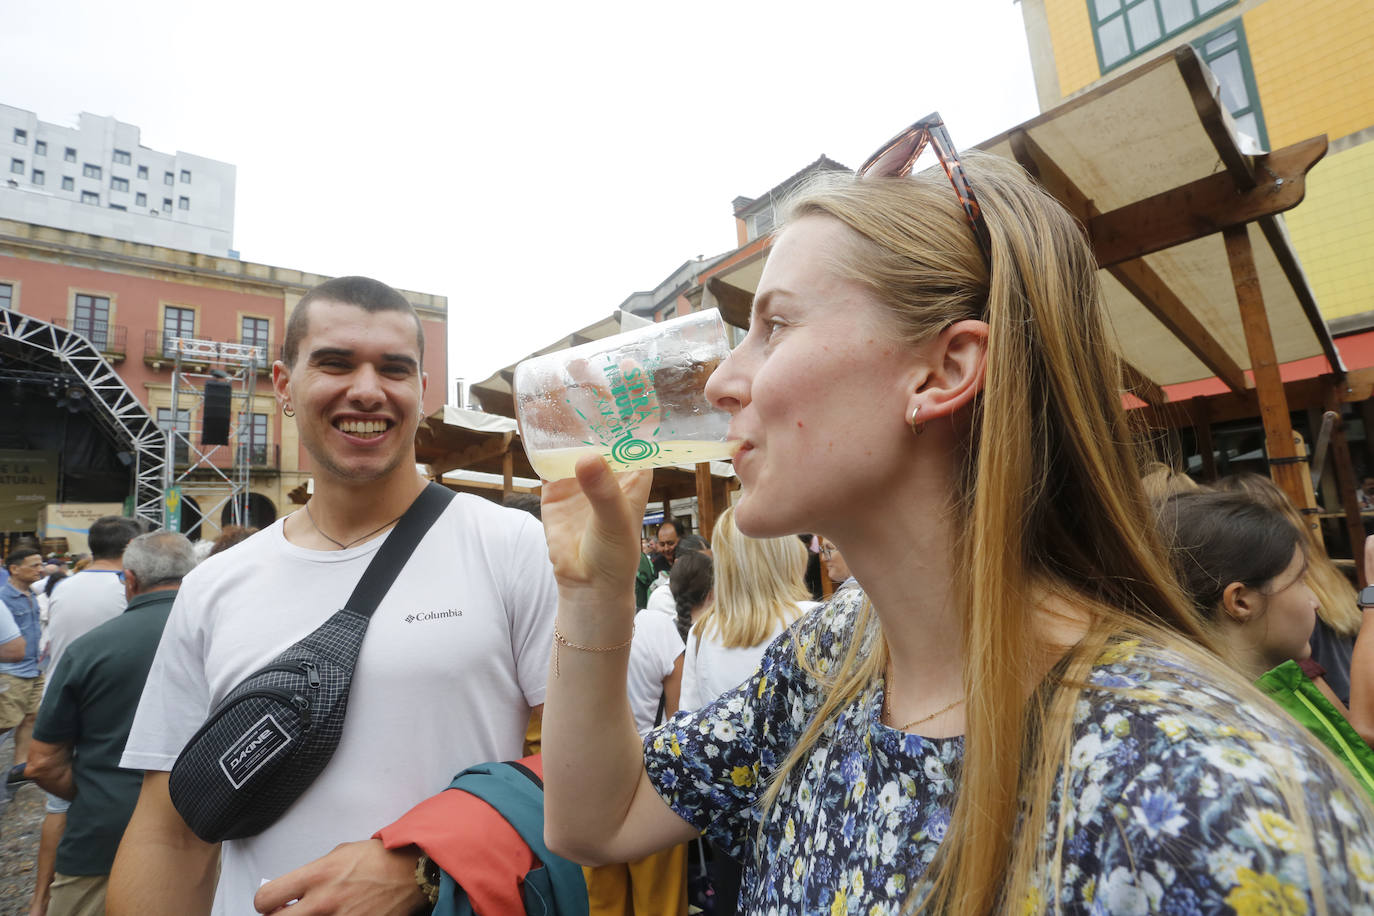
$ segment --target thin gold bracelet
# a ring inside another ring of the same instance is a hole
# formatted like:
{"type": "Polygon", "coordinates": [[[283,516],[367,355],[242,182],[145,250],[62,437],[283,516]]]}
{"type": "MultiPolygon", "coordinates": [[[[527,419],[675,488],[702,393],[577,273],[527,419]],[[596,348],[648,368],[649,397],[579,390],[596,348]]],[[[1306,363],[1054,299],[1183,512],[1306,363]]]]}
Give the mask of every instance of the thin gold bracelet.
{"type": "Polygon", "coordinates": [[[560,646],[581,651],[602,653],[615,651],[629,647],[633,640],[634,627],[632,623],[631,637],[617,645],[600,647],[583,645],[571,642],[560,632],[555,624],[553,631],[555,645],[554,647],[555,677],[561,677],[559,655],[560,646]]]}

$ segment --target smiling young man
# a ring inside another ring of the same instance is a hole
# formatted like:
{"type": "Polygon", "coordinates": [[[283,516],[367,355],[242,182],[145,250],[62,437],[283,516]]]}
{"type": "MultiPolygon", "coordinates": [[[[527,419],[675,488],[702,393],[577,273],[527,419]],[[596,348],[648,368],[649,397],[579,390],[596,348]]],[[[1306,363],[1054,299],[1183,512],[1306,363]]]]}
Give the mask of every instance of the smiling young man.
{"type": "Polygon", "coordinates": [[[219,881],[215,886],[215,848],[196,839],[169,801],[167,770],[209,711],[240,681],[341,608],[389,530],[426,485],[415,469],[414,439],[426,386],[423,332],[414,310],[398,292],[372,279],[353,277],[328,281],[304,296],[288,324],[283,360],[274,365],[274,393],[315,464],[315,495],[301,510],[204,563],[186,580],[168,624],[122,761],[147,773],[137,809],[121,846],[110,883],[109,913],[206,913],[228,916],[274,909],[299,898],[302,913],[409,913],[425,904],[416,877],[418,849],[387,850],[369,837],[473,763],[519,757],[530,710],[542,704],[556,599],[542,531],[533,517],[473,497],[457,496],[423,540],[373,616],[357,663],[342,740],[329,766],[277,823],[255,837],[222,843],[219,881]]]}

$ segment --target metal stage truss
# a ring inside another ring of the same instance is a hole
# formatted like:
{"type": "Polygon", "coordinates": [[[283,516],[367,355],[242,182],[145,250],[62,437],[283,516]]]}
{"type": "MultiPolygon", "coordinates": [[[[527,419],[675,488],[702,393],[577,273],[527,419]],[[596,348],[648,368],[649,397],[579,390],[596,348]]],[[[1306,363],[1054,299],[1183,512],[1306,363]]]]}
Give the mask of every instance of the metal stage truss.
{"type": "Polygon", "coordinates": [[[252,412],[258,367],[266,365],[265,347],[198,339],[169,337],[163,342],[164,354],[174,360],[171,389],[171,420],[166,429],[168,452],[180,463],[181,448],[185,450],[185,467],[178,475],[174,463],[165,464],[164,485],[167,491],[178,486],[184,496],[194,496],[205,520],[229,505],[231,522],[245,525],[253,446],[266,444],[253,442],[252,412]],[[200,417],[203,424],[206,383],[214,378],[231,384],[232,421],[229,426],[229,446],[197,444],[192,440],[192,417],[200,417]],[[221,447],[231,447],[232,462],[227,470],[217,461],[221,447]]]}
{"type": "Polygon", "coordinates": [[[107,434],[119,444],[121,452],[129,454],[134,476],[134,515],[160,526],[163,520],[163,485],[170,466],[167,461],[167,439],[148,411],[92,343],[81,334],[9,309],[0,309],[0,337],[22,344],[16,348],[7,347],[5,358],[38,370],[53,370],[55,362],[62,372],[78,378],[92,397],[92,414],[107,434]]]}

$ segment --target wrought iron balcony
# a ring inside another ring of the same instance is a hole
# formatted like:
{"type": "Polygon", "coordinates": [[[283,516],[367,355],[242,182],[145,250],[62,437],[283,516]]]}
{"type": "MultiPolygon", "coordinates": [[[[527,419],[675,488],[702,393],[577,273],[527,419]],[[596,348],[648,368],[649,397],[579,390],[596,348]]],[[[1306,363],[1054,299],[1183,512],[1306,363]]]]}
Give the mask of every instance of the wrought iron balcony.
{"type": "Polygon", "coordinates": [[[127,354],[127,327],[96,321],[60,317],[51,319],[51,323],[79,334],[91,343],[94,348],[111,360],[122,360],[127,354]]]}
{"type": "Polygon", "coordinates": [[[270,371],[272,348],[270,341],[265,345],[260,338],[241,338],[223,341],[197,334],[193,337],[156,330],[146,330],[145,334],[143,360],[155,369],[170,369],[177,356],[178,340],[194,341],[182,347],[182,365],[200,365],[214,362],[220,358],[238,360],[241,366],[247,357],[247,347],[259,347],[257,371],[261,372],[270,371]]]}
{"type": "Polygon", "coordinates": [[[251,445],[244,443],[239,446],[240,452],[240,462],[247,455],[249,466],[253,468],[280,468],[280,445],[255,444],[251,445]]]}

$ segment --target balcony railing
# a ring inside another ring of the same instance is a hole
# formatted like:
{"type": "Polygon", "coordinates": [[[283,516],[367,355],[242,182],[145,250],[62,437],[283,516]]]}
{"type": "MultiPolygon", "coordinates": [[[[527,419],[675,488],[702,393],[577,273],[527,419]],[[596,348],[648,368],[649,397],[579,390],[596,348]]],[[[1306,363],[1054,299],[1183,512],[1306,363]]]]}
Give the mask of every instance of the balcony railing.
{"type": "Polygon", "coordinates": [[[252,445],[240,444],[240,456],[247,455],[249,459],[247,463],[254,468],[276,468],[280,466],[280,444],[271,445],[259,444],[252,445]]]}
{"type": "MultiPolygon", "coordinates": [[[[163,331],[143,331],[143,361],[154,368],[172,368],[172,364],[176,362],[176,342],[184,335],[176,334],[167,334],[163,331]]],[[[247,338],[236,338],[226,341],[196,333],[193,340],[204,343],[229,343],[233,345],[258,346],[262,347],[262,363],[257,366],[257,372],[269,372],[272,368],[272,342],[263,347],[261,339],[247,338]]],[[[202,351],[194,357],[181,353],[181,361],[198,365],[205,362],[207,357],[213,361],[213,356],[202,351]]]]}
{"type": "MultiPolygon", "coordinates": [[[[185,335],[170,334],[157,330],[146,330],[145,334],[143,360],[155,368],[170,368],[176,358],[175,341],[185,335]]],[[[247,337],[238,337],[225,341],[195,333],[194,340],[215,343],[227,343],[263,347],[263,362],[256,367],[259,373],[270,371],[275,349],[270,340],[264,344],[261,338],[247,337]]],[[[183,362],[198,363],[183,354],[183,362]]]]}
{"type": "Polygon", "coordinates": [[[72,331],[84,337],[102,354],[113,359],[123,359],[127,354],[127,327],[100,322],[73,320],[65,317],[51,318],[51,323],[72,331]]]}

